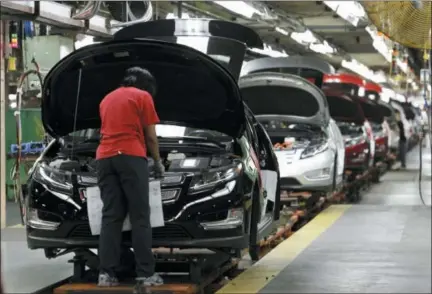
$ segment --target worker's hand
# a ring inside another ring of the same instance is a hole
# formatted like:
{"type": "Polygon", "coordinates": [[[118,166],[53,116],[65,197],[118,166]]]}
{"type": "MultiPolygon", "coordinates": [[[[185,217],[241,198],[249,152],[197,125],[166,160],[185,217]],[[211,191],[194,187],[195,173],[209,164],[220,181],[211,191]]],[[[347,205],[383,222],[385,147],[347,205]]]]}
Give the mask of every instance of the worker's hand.
{"type": "Polygon", "coordinates": [[[161,178],[163,177],[165,172],[165,168],[161,160],[157,160],[159,161],[155,161],[154,169],[155,173],[155,178],[161,178]]]}

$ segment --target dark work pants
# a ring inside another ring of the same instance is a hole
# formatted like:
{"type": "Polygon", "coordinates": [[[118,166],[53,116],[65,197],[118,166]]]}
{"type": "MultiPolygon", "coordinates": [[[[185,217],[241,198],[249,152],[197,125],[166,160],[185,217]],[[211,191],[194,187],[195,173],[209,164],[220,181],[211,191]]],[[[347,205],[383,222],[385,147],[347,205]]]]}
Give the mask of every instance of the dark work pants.
{"type": "Polygon", "coordinates": [[[122,229],[125,217],[129,213],[132,229],[132,244],[134,251],[136,263],[136,271],[138,277],[151,277],[154,273],[155,262],[152,252],[152,230],[150,222],[149,185],[148,163],[146,158],[119,154],[114,157],[98,160],[97,168],[98,176],[98,184],[101,191],[101,197],[103,204],[102,223],[99,246],[100,270],[114,276],[116,269],[120,266],[122,235],[122,229]]]}
{"type": "Polygon", "coordinates": [[[400,140],[399,143],[399,158],[401,162],[401,166],[404,167],[406,167],[406,160],[407,146],[407,142],[403,140],[400,140]]]}

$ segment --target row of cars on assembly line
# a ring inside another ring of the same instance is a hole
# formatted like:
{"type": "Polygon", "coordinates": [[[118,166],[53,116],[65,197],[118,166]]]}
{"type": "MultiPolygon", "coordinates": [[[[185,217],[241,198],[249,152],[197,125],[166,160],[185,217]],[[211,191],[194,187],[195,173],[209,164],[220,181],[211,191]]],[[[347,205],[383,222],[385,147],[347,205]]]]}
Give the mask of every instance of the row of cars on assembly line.
{"type": "MultiPolygon", "coordinates": [[[[99,238],[91,233],[86,202],[86,189],[97,185],[95,170],[95,153],[99,140],[98,129],[100,125],[98,106],[103,97],[118,86],[125,69],[131,66],[143,66],[155,75],[159,89],[153,100],[162,123],[158,128],[161,155],[164,159],[166,173],[161,182],[165,226],[152,229],[154,247],[189,248],[208,248],[238,254],[242,248],[254,248],[261,239],[270,233],[279,217],[281,206],[295,190],[321,196],[342,189],[346,169],[364,171],[374,164],[377,156],[386,157],[388,133],[380,127],[384,117],[394,117],[393,108],[386,104],[366,98],[358,93],[363,80],[347,74],[337,74],[330,65],[319,59],[300,57],[256,59],[242,65],[248,47],[262,48],[262,40],[253,30],[238,24],[224,21],[195,19],[189,20],[156,20],[129,26],[117,32],[111,41],[87,46],[73,52],[57,63],[47,75],[43,86],[42,119],[46,132],[54,138],[32,168],[23,193],[28,246],[32,249],[45,249],[46,256],[51,258],[68,251],[97,248],[99,238]]],[[[373,84],[364,84],[365,88],[379,95],[379,88],[373,84]]],[[[123,241],[126,246],[130,246],[130,233],[125,231],[123,241]]]]}

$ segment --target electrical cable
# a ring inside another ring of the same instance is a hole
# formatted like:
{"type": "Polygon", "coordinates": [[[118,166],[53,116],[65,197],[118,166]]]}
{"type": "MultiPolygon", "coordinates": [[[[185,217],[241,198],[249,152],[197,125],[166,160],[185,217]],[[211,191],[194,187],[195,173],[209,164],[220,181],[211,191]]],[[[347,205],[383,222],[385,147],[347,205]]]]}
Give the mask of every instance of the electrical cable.
{"type": "MultiPolygon", "coordinates": [[[[419,195],[423,205],[427,206],[424,199],[422,188],[422,177],[423,163],[422,165],[423,157],[423,151],[422,153],[423,145],[423,141],[426,137],[426,134],[429,138],[429,142],[430,152],[432,152],[432,140],[431,127],[431,123],[432,107],[428,106],[427,99],[427,80],[425,76],[425,81],[423,87],[423,94],[424,102],[426,107],[428,123],[428,130],[427,135],[425,129],[423,126],[422,135],[419,144],[419,176],[418,183],[419,195]]],[[[431,52],[429,52],[429,57],[427,63],[427,67],[429,70],[429,83],[432,83],[432,65],[430,55],[431,52]]],[[[426,59],[425,62],[426,65],[426,59]]]]}
{"type": "Polygon", "coordinates": [[[21,114],[23,89],[24,82],[27,77],[31,74],[35,74],[38,78],[41,86],[42,86],[43,80],[42,76],[40,72],[40,67],[33,56],[31,62],[35,67],[37,69],[32,69],[25,72],[20,76],[16,93],[17,108],[14,114],[16,122],[16,130],[17,148],[17,152],[15,164],[11,172],[11,176],[13,176],[14,186],[14,192],[15,202],[19,203],[22,224],[24,225],[24,216],[23,205],[24,201],[22,193],[21,184],[21,177],[20,173],[22,154],[22,133],[21,114]]]}

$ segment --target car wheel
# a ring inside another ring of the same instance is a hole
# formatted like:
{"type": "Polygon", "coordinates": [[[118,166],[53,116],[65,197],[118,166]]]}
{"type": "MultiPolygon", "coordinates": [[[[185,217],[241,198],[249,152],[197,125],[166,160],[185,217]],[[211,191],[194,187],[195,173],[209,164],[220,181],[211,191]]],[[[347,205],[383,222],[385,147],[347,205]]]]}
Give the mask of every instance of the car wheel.
{"type": "Polygon", "coordinates": [[[250,229],[249,254],[252,260],[255,261],[259,260],[258,227],[259,222],[261,213],[260,209],[259,188],[255,184],[252,193],[252,204],[250,222],[250,229]]]}

